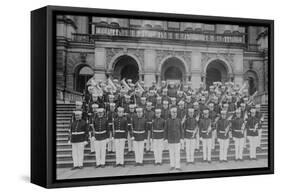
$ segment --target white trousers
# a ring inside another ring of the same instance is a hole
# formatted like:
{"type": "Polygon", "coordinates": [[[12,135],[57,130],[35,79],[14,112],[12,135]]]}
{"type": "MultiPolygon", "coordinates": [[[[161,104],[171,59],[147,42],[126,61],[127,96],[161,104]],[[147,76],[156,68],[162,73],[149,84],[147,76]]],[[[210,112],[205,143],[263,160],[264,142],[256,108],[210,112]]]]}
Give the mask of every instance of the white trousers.
{"type": "Polygon", "coordinates": [[[216,138],[217,136],[216,130],[215,130],[213,131],[212,132],[212,149],[215,149],[216,138]]]}
{"type": "Polygon", "coordinates": [[[95,140],[94,143],[96,154],[95,152],[96,159],[96,163],[97,167],[99,165],[105,165],[106,151],[106,139],[104,140],[95,140]]]}
{"type": "Polygon", "coordinates": [[[181,139],[180,142],[180,149],[183,150],[184,150],[185,146],[185,142],[184,139],[181,139]]]}
{"type": "Polygon", "coordinates": [[[133,141],[134,150],[135,154],[135,159],[136,163],[141,163],[143,162],[144,146],[144,141],[133,141]]]}
{"type": "Polygon", "coordinates": [[[186,161],[189,162],[194,162],[194,155],[195,147],[196,139],[185,139],[186,147],[186,161]]]}
{"type": "Polygon", "coordinates": [[[257,147],[260,147],[261,145],[261,139],[262,133],[262,129],[258,129],[258,138],[257,147]]]}
{"type": "Polygon", "coordinates": [[[146,144],[146,151],[152,151],[152,142],[151,135],[151,131],[148,131],[148,136],[145,142],[146,144]]]}
{"type": "Polygon", "coordinates": [[[107,150],[110,152],[115,152],[115,148],[114,139],[113,138],[109,138],[107,145],[107,150]]]}
{"type": "Polygon", "coordinates": [[[247,130],[245,130],[244,135],[244,143],[243,147],[246,148],[247,146],[247,130]]]}
{"type": "Polygon", "coordinates": [[[125,143],[125,139],[115,139],[115,143],[116,155],[116,164],[122,164],[123,166],[124,162],[124,153],[125,143]]]}
{"type": "Polygon", "coordinates": [[[163,139],[153,139],[153,148],[155,160],[155,163],[162,163],[162,159],[163,145],[163,139]]]}
{"type": "Polygon", "coordinates": [[[90,146],[90,150],[91,152],[95,152],[95,148],[94,144],[95,138],[93,136],[91,139],[90,146]]]}
{"type": "Polygon", "coordinates": [[[256,150],[258,143],[258,136],[248,136],[250,148],[250,156],[251,160],[252,158],[256,158],[256,150]]]}
{"type": "Polygon", "coordinates": [[[168,145],[169,149],[170,165],[171,167],[176,168],[180,168],[180,143],[169,143],[168,145]]]}
{"type": "Polygon", "coordinates": [[[133,151],[133,139],[132,141],[130,133],[128,133],[127,140],[128,145],[128,149],[129,153],[131,151],[133,151]]]}
{"type": "Polygon", "coordinates": [[[84,142],[80,142],[78,143],[72,143],[72,151],[73,165],[74,167],[78,167],[83,166],[84,152],[84,142]]]}
{"type": "Polygon", "coordinates": [[[227,160],[227,154],[229,143],[229,139],[218,139],[219,143],[219,148],[220,146],[219,151],[219,160],[227,160]]]}
{"type": "Polygon", "coordinates": [[[198,132],[196,135],[196,138],[195,149],[199,149],[200,147],[200,137],[198,132]]]}
{"type": "Polygon", "coordinates": [[[243,152],[244,146],[243,148],[244,144],[244,137],[240,138],[233,137],[235,144],[235,159],[243,159],[243,152]]]}
{"type": "Polygon", "coordinates": [[[212,143],[212,139],[210,138],[204,138],[202,139],[203,149],[203,160],[206,160],[211,161],[211,157],[212,143]]]}

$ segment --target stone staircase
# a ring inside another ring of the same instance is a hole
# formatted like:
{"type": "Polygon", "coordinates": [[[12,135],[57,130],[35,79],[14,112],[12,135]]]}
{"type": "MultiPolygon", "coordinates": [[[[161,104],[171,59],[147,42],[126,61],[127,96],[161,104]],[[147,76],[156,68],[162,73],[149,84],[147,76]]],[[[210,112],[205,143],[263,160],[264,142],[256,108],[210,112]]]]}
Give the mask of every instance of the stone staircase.
{"type": "MultiPolygon", "coordinates": [[[[71,145],[67,143],[68,129],[70,120],[72,112],[75,108],[75,103],[57,103],[56,111],[57,117],[56,125],[57,129],[56,136],[56,142],[57,146],[56,158],[57,156],[56,164],[58,168],[68,168],[72,167],[71,145]]],[[[264,103],[261,107],[262,111],[265,115],[264,121],[262,125],[262,134],[261,147],[262,149],[257,151],[257,158],[268,158],[268,105],[264,103]]],[[[85,148],[84,162],[84,166],[95,166],[95,155],[90,153],[90,148],[88,144],[85,148]]],[[[234,143],[231,139],[228,154],[228,160],[234,160],[235,155],[234,148],[234,143]]],[[[154,157],[152,152],[144,154],[144,164],[154,163],[154,157]]],[[[115,162],[115,153],[106,153],[106,164],[113,165],[115,162]]],[[[200,144],[200,150],[195,153],[195,162],[199,162],[202,161],[203,154],[202,151],[202,144],[200,144]]],[[[133,152],[130,154],[125,156],[125,163],[133,165],[135,160],[133,152]]],[[[218,160],[219,156],[219,146],[217,141],[215,147],[216,148],[212,152],[212,160],[218,160]]],[[[169,154],[167,149],[163,153],[163,163],[169,163],[169,154]]],[[[181,162],[186,162],[185,151],[181,151],[181,162]]],[[[249,150],[245,148],[244,153],[244,158],[249,158],[249,150]]],[[[127,146],[125,146],[125,153],[127,150],[127,146]]]]}

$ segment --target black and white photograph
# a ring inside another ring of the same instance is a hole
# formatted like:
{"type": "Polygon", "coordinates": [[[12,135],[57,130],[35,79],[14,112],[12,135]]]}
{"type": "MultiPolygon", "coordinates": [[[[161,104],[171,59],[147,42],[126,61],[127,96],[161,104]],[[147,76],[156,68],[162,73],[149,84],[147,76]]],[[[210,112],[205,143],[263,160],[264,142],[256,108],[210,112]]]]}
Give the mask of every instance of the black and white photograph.
{"type": "Polygon", "coordinates": [[[244,25],[221,23],[204,23],[187,21],[144,19],[129,17],[105,17],[97,15],[76,15],[58,14],[56,18],[55,56],[56,98],[56,180],[173,173],[182,173],[255,168],[265,168],[269,166],[268,112],[269,60],[268,54],[269,34],[267,26],[244,25]]]}

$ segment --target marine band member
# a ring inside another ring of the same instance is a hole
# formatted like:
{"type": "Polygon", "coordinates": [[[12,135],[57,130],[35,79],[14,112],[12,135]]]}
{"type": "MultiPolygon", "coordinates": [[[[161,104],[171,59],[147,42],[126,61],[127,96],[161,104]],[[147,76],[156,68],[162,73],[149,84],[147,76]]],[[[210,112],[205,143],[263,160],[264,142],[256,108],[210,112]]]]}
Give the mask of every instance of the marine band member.
{"type": "Polygon", "coordinates": [[[174,170],[175,169],[179,171],[181,171],[180,164],[180,141],[182,138],[182,126],[181,121],[178,117],[177,119],[177,108],[172,108],[171,111],[171,118],[168,118],[166,125],[166,128],[165,139],[167,139],[168,143],[169,150],[170,164],[170,170],[174,170]]]}
{"type": "Polygon", "coordinates": [[[188,111],[188,115],[185,121],[184,126],[184,134],[186,146],[186,163],[194,163],[194,156],[196,139],[195,139],[198,132],[198,123],[194,117],[194,110],[193,108],[189,108],[188,111]]]}
{"type": "Polygon", "coordinates": [[[146,139],[147,135],[147,123],[145,118],[143,115],[143,109],[141,108],[136,108],[137,116],[133,118],[132,133],[133,141],[134,139],[133,144],[135,155],[136,166],[142,166],[143,164],[144,145],[144,140],[146,139]]]}
{"type": "Polygon", "coordinates": [[[109,135],[108,122],[106,117],[104,117],[104,108],[99,108],[97,111],[98,116],[97,117],[93,122],[93,126],[94,130],[93,133],[95,150],[96,162],[96,168],[102,167],[103,169],[105,166],[106,148],[107,141],[109,137],[109,135]]]}
{"type": "Polygon", "coordinates": [[[114,118],[113,132],[113,136],[115,144],[116,152],[116,166],[120,166],[124,167],[125,166],[124,161],[124,156],[125,142],[127,137],[128,131],[128,126],[127,119],[128,118],[124,117],[124,108],[120,107],[118,107],[117,110],[117,116],[115,120],[114,118]]]}
{"type": "Polygon", "coordinates": [[[203,161],[210,163],[211,163],[211,159],[212,141],[212,123],[210,118],[209,117],[209,111],[210,110],[206,109],[204,110],[203,111],[203,118],[200,119],[198,126],[199,124],[200,137],[202,138],[203,150],[203,161]]]}
{"type": "Polygon", "coordinates": [[[88,137],[88,125],[85,120],[82,119],[82,111],[74,111],[75,119],[73,122],[71,122],[69,134],[69,141],[67,142],[71,143],[72,147],[73,169],[72,167],[72,170],[78,169],[82,169],[83,168],[84,152],[84,147],[87,143],[88,137]]]}
{"type": "Polygon", "coordinates": [[[165,130],[165,121],[162,117],[161,119],[161,109],[156,109],[155,112],[155,119],[153,120],[152,127],[151,131],[152,135],[153,149],[155,161],[155,165],[162,165],[162,155],[163,149],[164,143],[163,145],[164,140],[165,130]]]}

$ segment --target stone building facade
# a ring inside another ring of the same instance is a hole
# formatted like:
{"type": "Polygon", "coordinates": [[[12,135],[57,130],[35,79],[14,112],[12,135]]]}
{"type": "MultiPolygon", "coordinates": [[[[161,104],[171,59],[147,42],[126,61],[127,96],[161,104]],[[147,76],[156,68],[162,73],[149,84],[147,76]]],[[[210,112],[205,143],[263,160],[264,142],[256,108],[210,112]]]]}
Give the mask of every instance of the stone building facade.
{"type": "Polygon", "coordinates": [[[240,86],[246,81],[249,85],[249,93],[257,91],[261,94],[267,92],[268,78],[268,41],[267,28],[261,27],[218,24],[212,24],[177,22],[111,18],[62,15],[57,17],[57,58],[56,62],[57,72],[57,88],[75,92],[82,92],[88,79],[93,75],[99,80],[104,80],[108,77],[120,79],[131,78],[135,81],[142,80],[148,85],[153,81],[159,82],[165,80],[191,81],[194,88],[199,87],[200,82],[204,82],[208,86],[214,81],[232,81],[240,86]]]}

